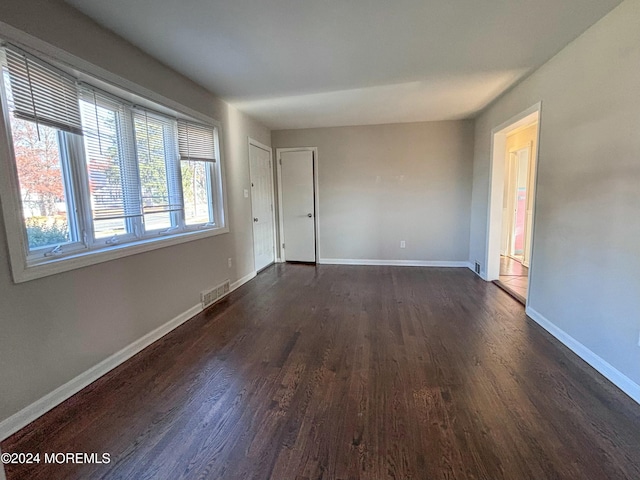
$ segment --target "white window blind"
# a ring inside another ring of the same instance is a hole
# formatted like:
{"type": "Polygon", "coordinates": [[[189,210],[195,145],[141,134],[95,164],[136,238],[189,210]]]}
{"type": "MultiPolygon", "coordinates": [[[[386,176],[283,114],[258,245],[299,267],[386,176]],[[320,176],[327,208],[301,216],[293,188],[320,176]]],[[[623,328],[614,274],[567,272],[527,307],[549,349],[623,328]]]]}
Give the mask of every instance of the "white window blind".
{"type": "Polygon", "coordinates": [[[178,135],[180,159],[183,160],[216,161],[215,154],[216,150],[214,128],[185,120],[178,120],[178,135]]]}
{"type": "Polygon", "coordinates": [[[16,117],[33,121],[37,123],[78,134],[82,134],[82,128],[76,81],[73,77],[11,45],[7,45],[6,51],[14,108],[13,112],[16,117]]]}
{"type": "Polygon", "coordinates": [[[138,185],[138,174],[135,167],[135,153],[131,138],[127,133],[131,123],[125,104],[89,88],[81,88],[81,108],[91,204],[95,235],[102,236],[125,233],[127,219],[138,217],[142,215],[140,192],[138,185]]]}
{"type": "Polygon", "coordinates": [[[175,143],[175,119],[144,110],[136,109],[133,116],[140,183],[143,214],[145,215],[145,228],[148,230],[175,226],[175,220],[170,216],[171,212],[180,212],[182,208],[182,201],[178,168],[177,163],[177,147],[175,143]]]}

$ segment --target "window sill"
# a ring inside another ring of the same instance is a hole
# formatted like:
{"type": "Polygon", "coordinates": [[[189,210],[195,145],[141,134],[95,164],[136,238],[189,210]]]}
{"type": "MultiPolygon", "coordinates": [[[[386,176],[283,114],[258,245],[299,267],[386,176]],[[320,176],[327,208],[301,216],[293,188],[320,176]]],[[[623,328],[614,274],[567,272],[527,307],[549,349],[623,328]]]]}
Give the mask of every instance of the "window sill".
{"type": "Polygon", "coordinates": [[[146,239],[121,245],[111,246],[104,249],[73,254],[60,258],[52,259],[42,263],[26,266],[21,262],[11,261],[14,283],[21,283],[56,274],[121,258],[167,247],[215,236],[229,232],[228,226],[204,231],[188,232],[174,235],[169,237],[146,239]]]}

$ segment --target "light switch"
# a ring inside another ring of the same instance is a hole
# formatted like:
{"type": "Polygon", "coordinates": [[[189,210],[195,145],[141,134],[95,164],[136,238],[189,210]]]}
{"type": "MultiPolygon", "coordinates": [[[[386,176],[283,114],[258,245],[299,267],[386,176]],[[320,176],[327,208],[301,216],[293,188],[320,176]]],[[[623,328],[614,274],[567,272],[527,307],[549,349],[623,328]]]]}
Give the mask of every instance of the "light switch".
{"type": "Polygon", "coordinates": [[[249,196],[249,191],[248,189],[244,189],[244,198],[248,198],[249,196]]]}

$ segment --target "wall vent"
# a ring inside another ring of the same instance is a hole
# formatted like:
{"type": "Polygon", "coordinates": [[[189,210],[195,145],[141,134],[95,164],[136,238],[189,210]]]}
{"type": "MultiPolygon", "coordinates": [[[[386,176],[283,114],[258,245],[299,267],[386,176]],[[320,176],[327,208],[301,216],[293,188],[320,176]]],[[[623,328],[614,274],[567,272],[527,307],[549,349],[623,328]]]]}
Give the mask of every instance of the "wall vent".
{"type": "Polygon", "coordinates": [[[480,263],[477,261],[476,260],[474,270],[476,274],[480,275],[481,269],[480,263]]]}
{"type": "Polygon", "coordinates": [[[225,296],[230,292],[230,282],[231,281],[227,280],[219,285],[209,290],[201,292],[201,300],[203,309],[215,303],[225,296]]]}

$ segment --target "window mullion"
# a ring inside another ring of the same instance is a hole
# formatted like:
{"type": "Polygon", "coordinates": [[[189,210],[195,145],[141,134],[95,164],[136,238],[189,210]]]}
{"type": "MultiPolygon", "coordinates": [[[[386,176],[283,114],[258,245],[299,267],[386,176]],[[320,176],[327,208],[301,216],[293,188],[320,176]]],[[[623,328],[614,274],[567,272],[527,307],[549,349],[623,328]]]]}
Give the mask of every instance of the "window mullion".
{"type": "Polygon", "coordinates": [[[74,210],[73,214],[78,236],[76,240],[83,244],[86,248],[91,249],[93,245],[93,227],[92,222],[89,189],[89,184],[82,137],[70,134],[64,134],[64,150],[69,170],[70,182],[72,186],[72,201],[74,210]]]}
{"type": "Polygon", "coordinates": [[[181,206],[180,210],[171,212],[172,220],[172,224],[182,231],[185,227],[184,200],[182,181],[181,166],[178,145],[178,134],[177,125],[174,121],[172,129],[167,129],[166,134],[167,140],[166,144],[175,146],[166,153],[169,157],[167,160],[167,171],[170,172],[169,191],[169,197],[172,203],[177,199],[181,206]]]}
{"type": "Polygon", "coordinates": [[[77,205],[78,200],[71,167],[72,157],[68,143],[71,141],[68,134],[61,131],[57,131],[57,138],[60,155],[63,184],[65,193],[67,216],[67,220],[70,233],[70,241],[75,242],[82,241],[81,229],[79,223],[79,214],[77,205]]]}
{"type": "Polygon", "coordinates": [[[213,224],[217,224],[218,215],[217,208],[218,204],[217,197],[218,199],[216,184],[216,175],[215,164],[209,163],[207,170],[207,191],[209,202],[209,222],[213,224]]]}
{"type": "Polygon", "coordinates": [[[122,137],[123,149],[125,152],[123,160],[123,170],[126,174],[123,179],[123,188],[132,193],[124,196],[125,206],[125,211],[129,212],[137,210],[139,215],[127,218],[127,230],[137,238],[144,238],[144,231],[142,211],[143,210],[142,193],[134,124],[134,111],[131,107],[126,107],[126,113],[123,117],[123,122],[120,126],[119,133],[122,137]],[[137,198],[137,205],[129,205],[130,198],[137,198]]]}

